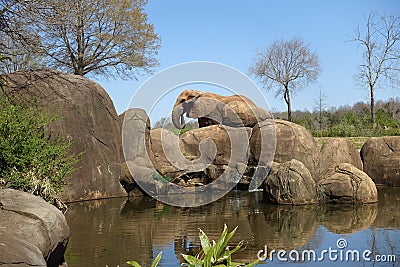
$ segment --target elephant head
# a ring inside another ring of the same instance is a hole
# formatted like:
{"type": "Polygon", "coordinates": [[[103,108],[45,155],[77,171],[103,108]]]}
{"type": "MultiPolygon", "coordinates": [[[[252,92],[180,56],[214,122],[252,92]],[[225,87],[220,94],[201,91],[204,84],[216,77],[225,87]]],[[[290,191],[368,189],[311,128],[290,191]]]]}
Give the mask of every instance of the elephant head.
{"type": "Polygon", "coordinates": [[[181,129],[185,128],[185,123],[184,114],[190,111],[193,106],[194,101],[199,97],[202,92],[194,90],[184,90],[178,97],[174,105],[172,113],[172,121],[176,128],[181,129]]]}
{"type": "Polygon", "coordinates": [[[172,121],[176,128],[181,129],[185,127],[185,121],[183,116],[186,112],[186,116],[190,118],[198,118],[199,126],[201,128],[209,125],[218,124],[222,123],[222,110],[225,104],[219,96],[215,94],[202,92],[194,90],[184,90],[178,97],[173,109],[172,114],[172,121]]]}

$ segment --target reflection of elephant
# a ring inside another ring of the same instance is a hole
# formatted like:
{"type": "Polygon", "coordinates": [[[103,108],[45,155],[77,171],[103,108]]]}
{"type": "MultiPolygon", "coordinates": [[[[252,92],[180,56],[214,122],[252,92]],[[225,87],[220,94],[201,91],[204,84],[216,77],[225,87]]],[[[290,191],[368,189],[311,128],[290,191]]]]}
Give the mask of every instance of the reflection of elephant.
{"type": "Polygon", "coordinates": [[[175,126],[179,129],[185,128],[185,121],[183,116],[186,112],[186,116],[190,118],[198,118],[199,127],[204,127],[216,124],[222,124],[232,126],[243,126],[252,127],[259,121],[269,118],[268,112],[257,107],[251,100],[244,96],[239,95],[223,96],[208,92],[202,92],[194,90],[184,90],[178,97],[174,105],[172,113],[172,120],[175,126]]]}

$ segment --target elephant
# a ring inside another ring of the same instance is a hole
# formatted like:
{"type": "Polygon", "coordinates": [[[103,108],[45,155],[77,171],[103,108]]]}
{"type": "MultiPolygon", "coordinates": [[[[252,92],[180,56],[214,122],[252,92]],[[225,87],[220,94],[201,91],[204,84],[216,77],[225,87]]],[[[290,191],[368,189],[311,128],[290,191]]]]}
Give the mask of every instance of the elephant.
{"type": "Polygon", "coordinates": [[[256,106],[253,101],[246,97],[241,95],[224,96],[209,92],[203,92],[195,90],[191,90],[187,89],[180,93],[174,105],[172,113],[172,121],[176,128],[181,129],[185,127],[184,113],[188,118],[197,118],[200,128],[211,125],[220,124],[236,127],[244,126],[247,127],[253,127],[258,121],[262,121],[271,118],[270,114],[266,111],[256,106]]]}

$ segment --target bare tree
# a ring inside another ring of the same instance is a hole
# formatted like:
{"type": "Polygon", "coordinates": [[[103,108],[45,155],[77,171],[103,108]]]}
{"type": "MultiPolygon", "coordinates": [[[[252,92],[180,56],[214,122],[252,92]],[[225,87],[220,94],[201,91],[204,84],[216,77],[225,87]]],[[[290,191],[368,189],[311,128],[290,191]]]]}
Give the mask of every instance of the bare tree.
{"type": "Polygon", "coordinates": [[[0,62],[0,73],[7,73],[21,70],[38,68],[43,66],[41,60],[44,55],[40,53],[38,48],[40,45],[40,36],[29,27],[24,24],[25,22],[23,19],[28,10],[38,10],[47,1],[43,0],[28,1],[22,0],[0,0],[0,50],[2,54],[6,59],[0,62]]]}
{"type": "Polygon", "coordinates": [[[326,105],[326,95],[322,93],[322,88],[320,88],[320,92],[318,97],[315,101],[315,102],[314,112],[318,113],[317,114],[318,128],[318,130],[322,130],[326,121],[326,116],[324,116],[325,111],[327,106],[326,105]]]}
{"type": "Polygon", "coordinates": [[[23,44],[19,42],[14,40],[8,36],[4,36],[2,40],[2,45],[1,53],[7,60],[0,62],[0,74],[11,73],[16,71],[34,69],[40,68],[44,65],[42,61],[42,57],[39,53],[34,53],[26,48],[23,44]]]}
{"type": "Polygon", "coordinates": [[[11,37],[21,42],[32,52],[36,54],[45,55],[44,59],[47,66],[82,76],[89,74],[111,76],[117,75],[122,78],[134,78],[137,73],[141,71],[149,72],[157,63],[155,56],[158,51],[160,39],[154,31],[153,25],[147,22],[147,16],[144,11],[147,0],[76,0],[20,1],[14,0],[18,3],[12,7],[19,12],[9,12],[11,24],[17,23],[23,26],[24,32],[29,32],[31,36],[24,34],[16,35],[13,30],[11,37]],[[35,8],[24,3],[35,2],[35,8]],[[40,42],[30,42],[36,38],[40,42]]]}
{"type": "Polygon", "coordinates": [[[400,17],[392,16],[379,16],[375,13],[370,13],[365,20],[365,25],[362,27],[359,26],[355,32],[352,41],[356,42],[363,51],[363,63],[359,65],[359,71],[356,78],[359,83],[369,89],[370,101],[370,108],[371,122],[375,124],[375,90],[378,84],[386,82],[393,86],[400,82],[399,74],[400,68],[400,17]]]}
{"type": "Polygon", "coordinates": [[[316,80],[320,72],[320,68],[319,59],[316,53],[311,51],[308,44],[307,46],[300,37],[296,37],[288,41],[280,40],[281,41],[276,41],[263,52],[259,52],[255,61],[250,68],[250,72],[261,81],[267,90],[276,89],[276,96],[282,95],[287,105],[288,115],[288,120],[291,121],[291,94],[303,88],[303,87],[316,80]]]}

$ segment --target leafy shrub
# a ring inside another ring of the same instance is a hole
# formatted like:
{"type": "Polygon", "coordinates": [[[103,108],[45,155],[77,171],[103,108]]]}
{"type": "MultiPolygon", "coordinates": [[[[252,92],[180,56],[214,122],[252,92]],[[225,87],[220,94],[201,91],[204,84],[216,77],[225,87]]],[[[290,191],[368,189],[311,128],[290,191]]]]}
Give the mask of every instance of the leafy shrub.
{"type": "Polygon", "coordinates": [[[219,239],[220,240],[210,242],[206,234],[199,228],[200,233],[199,235],[201,243],[202,250],[195,256],[188,255],[182,254],[182,255],[186,262],[181,266],[198,267],[207,267],[216,266],[223,267],[244,266],[249,267],[254,266],[259,263],[259,260],[256,260],[251,263],[245,264],[240,263],[232,261],[232,255],[240,249],[243,244],[243,240],[231,250],[229,246],[227,245],[229,241],[236,232],[237,226],[233,231],[229,233],[226,225],[224,225],[224,229],[219,239]]]}
{"type": "Polygon", "coordinates": [[[63,184],[63,179],[67,176],[74,170],[73,166],[77,161],[77,156],[67,154],[71,144],[62,141],[61,138],[57,138],[53,141],[46,135],[45,130],[47,125],[57,119],[55,115],[50,115],[26,104],[16,104],[11,101],[7,94],[3,93],[0,98],[0,186],[25,191],[40,196],[49,202],[58,206],[62,204],[55,196],[60,191],[63,184]]]}

